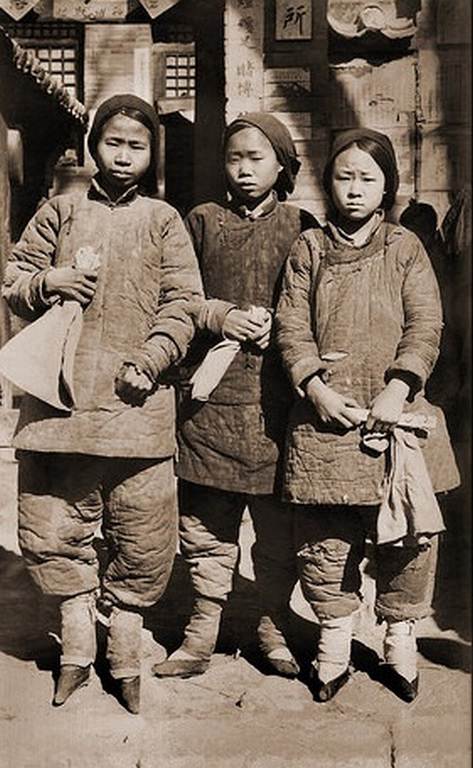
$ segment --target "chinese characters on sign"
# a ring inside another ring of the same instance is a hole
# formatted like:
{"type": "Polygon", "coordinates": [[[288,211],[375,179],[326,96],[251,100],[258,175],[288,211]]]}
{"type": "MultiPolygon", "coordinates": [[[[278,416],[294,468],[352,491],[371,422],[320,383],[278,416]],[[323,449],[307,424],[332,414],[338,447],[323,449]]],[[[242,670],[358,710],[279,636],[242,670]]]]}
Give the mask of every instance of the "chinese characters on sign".
{"type": "Polygon", "coordinates": [[[263,78],[262,50],[263,40],[263,0],[232,0],[227,4],[226,15],[226,27],[228,39],[230,43],[226,59],[226,78],[227,120],[231,120],[241,112],[258,111],[262,108],[263,78]]]}
{"type": "Polygon", "coordinates": [[[276,25],[275,36],[276,40],[310,40],[312,37],[312,0],[276,0],[276,25]]]}

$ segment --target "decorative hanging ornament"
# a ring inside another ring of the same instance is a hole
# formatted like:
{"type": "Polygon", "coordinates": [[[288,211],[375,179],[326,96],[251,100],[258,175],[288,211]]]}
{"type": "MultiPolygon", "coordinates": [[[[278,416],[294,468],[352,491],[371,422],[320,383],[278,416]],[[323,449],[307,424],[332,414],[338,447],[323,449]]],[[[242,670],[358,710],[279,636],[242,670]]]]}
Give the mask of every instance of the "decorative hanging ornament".
{"type": "Polygon", "coordinates": [[[145,9],[151,18],[154,19],[177,4],[180,0],[139,0],[141,4],[145,9]]]}
{"type": "Polygon", "coordinates": [[[86,22],[115,21],[120,22],[126,18],[128,8],[126,0],[73,0],[53,0],[53,17],[57,19],[62,19],[86,22]]]}
{"type": "Polygon", "coordinates": [[[22,18],[38,4],[39,0],[0,0],[0,9],[6,13],[16,21],[20,20],[22,18]]]}

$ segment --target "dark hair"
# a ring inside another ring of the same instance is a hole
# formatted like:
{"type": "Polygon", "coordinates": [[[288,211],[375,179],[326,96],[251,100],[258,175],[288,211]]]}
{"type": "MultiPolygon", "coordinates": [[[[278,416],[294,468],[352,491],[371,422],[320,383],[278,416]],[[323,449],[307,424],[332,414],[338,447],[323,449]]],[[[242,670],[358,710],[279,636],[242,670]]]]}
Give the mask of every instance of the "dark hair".
{"type": "Polygon", "coordinates": [[[96,159],[97,147],[101,137],[103,128],[114,115],[120,114],[135,120],[145,126],[150,131],[150,142],[151,154],[149,168],[139,182],[140,188],[148,194],[156,194],[157,184],[155,165],[157,130],[158,132],[157,116],[153,107],[140,98],[129,94],[125,94],[112,97],[101,104],[96,113],[88,138],[88,146],[91,156],[96,159]]]}
{"type": "MultiPolygon", "coordinates": [[[[282,165],[280,157],[273,143],[260,127],[241,120],[232,124],[226,131],[224,139],[224,154],[226,151],[229,140],[232,136],[241,131],[247,129],[251,129],[259,131],[267,140],[270,143],[279,164],[282,165]]],[[[291,186],[286,169],[282,167],[272,188],[276,193],[278,200],[283,201],[287,200],[287,194],[291,186]]],[[[229,185],[228,177],[225,173],[226,184],[229,185]]]]}
{"type": "Polygon", "coordinates": [[[269,113],[246,113],[234,120],[225,130],[223,138],[223,145],[224,151],[231,136],[241,130],[251,128],[256,128],[266,137],[271,144],[278,160],[282,168],[273,188],[276,192],[279,200],[284,201],[294,189],[295,179],[300,167],[300,163],[297,157],[296,148],[290,133],[282,122],[269,113]]]}
{"type": "Polygon", "coordinates": [[[88,145],[90,153],[94,159],[98,144],[101,138],[103,130],[107,123],[118,114],[126,116],[139,122],[148,129],[152,138],[155,133],[155,128],[147,116],[142,112],[136,109],[123,106],[105,115],[103,120],[101,120],[92,126],[88,141],[88,145]]]}
{"type": "Polygon", "coordinates": [[[154,142],[155,133],[154,126],[145,114],[139,110],[133,108],[123,107],[116,112],[110,115],[100,127],[98,133],[97,144],[101,137],[104,128],[111,118],[118,114],[128,117],[137,121],[147,128],[150,134],[150,161],[148,169],[139,181],[139,187],[148,194],[154,194],[157,186],[155,168],[155,140],[154,142]]]}
{"type": "Polygon", "coordinates": [[[346,143],[341,142],[336,147],[324,169],[323,178],[324,189],[333,205],[332,192],[332,177],[333,167],[336,157],[348,148],[354,146],[370,155],[381,169],[384,175],[385,181],[385,189],[382,201],[381,206],[386,212],[393,207],[399,185],[399,175],[395,156],[391,143],[387,137],[382,134],[378,135],[385,140],[382,142],[370,136],[362,136],[354,138],[346,143]]]}

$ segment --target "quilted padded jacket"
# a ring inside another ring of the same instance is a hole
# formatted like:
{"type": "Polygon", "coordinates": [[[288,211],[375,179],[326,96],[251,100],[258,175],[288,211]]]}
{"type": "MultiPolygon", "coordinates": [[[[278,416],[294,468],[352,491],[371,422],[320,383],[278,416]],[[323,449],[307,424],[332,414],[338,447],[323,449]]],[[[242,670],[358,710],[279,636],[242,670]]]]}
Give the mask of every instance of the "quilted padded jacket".
{"type": "Polygon", "coordinates": [[[274,200],[265,214],[252,220],[233,203],[225,207],[214,203],[203,204],[191,211],[186,220],[199,262],[206,294],[208,315],[204,321],[201,316],[196,320],[205,332],[196,337],[183,367],[180,388],[181,396],[178,421],[179,461],[176,474],[188,481],[238,493],[267,494],[280,491],[280,461],[288,410],[292,397],[291,387],[272,343],[264,353],[251,343],[244,343],[206,404],[196,405],[189,400],[187,379],[197,364],[201,362],[209,348],[220,340],[225,314],[233,305],[245,309],[252,305],[274,308],[277,298],[282,267],[291,246],[302,230],[315,225],[314,217],[294,206],[274,200]]]}
{"type": "Polygon", "coordinates": [[[114,393],[114,377],[123,361],[138,362],[156,379],[163,370],[183,356],[194,333],[191,305],[202,298],[201,278],[190,239],[177,212],[165,202],[141,196],[135,188],[128,190],[117,202],[112,202],[94,179],[87,193],[70,193],[52,198],[39,209],[12,252],[6,271],[3,293],[12,311],[24,319],[33,321],[51,306],[43,296],[42,285],[47,268],[72,265],[78,249],[89,246],[100,255],[100,262],[96,293],[84,312],[83,328],[75,357],[73,379],[77,408],[70,414],[65,414],[28,395],[23,396],[19,423],[14,442],[15,447],[26,450],[144,458],[163,458],[173,455],[175,448],[175,416],[174,391],[161,384],[141,408],[124,405],[114,393]]]}
{"type": "MultiPolygon", "coordinates": [[[[277,342],[286,369],[297,391],[305,378],[322,371],[330,386],[340,393],[353,396],[361,408],[367,408],[392,375],[407,377],[411,390],[407,410],[436,416],[436,426],[421,444],[435,492],[445,491],[459,485],[458,472],[441,410],[429,404],[423,395],[423,388],[438,356],[442,325],[442,313],[438,287],[429,259],[417,237],[400,226],[382,222],[365,246],[356,248],[337,238],[334,227],[304,232],[293,246],[287,263],[275,322],[277,342]]],[[[338,432],[321,422],[312,403],[302,396],[296,399],[289,417],[284,474],[284,495],[290,501],[307,504],[376,504],[381,500],[386,456],[373,456],[361,448],[359,428],[338,432]]]]}

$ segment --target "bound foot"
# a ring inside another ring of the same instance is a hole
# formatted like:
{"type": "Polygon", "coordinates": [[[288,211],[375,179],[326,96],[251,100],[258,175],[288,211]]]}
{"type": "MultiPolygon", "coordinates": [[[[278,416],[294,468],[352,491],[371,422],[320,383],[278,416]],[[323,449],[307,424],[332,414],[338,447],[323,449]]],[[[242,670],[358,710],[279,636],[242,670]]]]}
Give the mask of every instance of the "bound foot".
{"type": "Polygon", "coordinates": [[[53,701],[53,706],[62,706],[75,691],[89,682],[90,666],[84,667],[73,665],[64,665],[61,668],[53,701]]]}
{"type": "Polygon", "coordinates": [[[335,677],[328,680],[321,679],[315,667],[312,667],[309,679],[309,689],[313,696],[315,701],[322,702],[326,702],[332,699],[341,688],[346,684],[349,679],[349,672],[348,668],[335,677]]]}
{"type": "Polygon", "coordinates": [[[151,668],[154,675],[161,678],[166,677],[179,677],[184,679],[205,673],[209,669],[210,660],[196,657],[183,650],[179,649],[172,654],[164,661],[156,664],[151,668]]]}
{"type": "Polygon", "coordinates": [[[271,671],[275,671],[279,675],[291,679],[297,677],[300,672],[299,666],[287,647],[281,646],[265,654],[265,661],[271,671]]]}
{"type": "Polygon", "coordinates": [[[384,644],[385,662],[383,666],[383,679],[385,686],[405,702],[412,702],[417,696],[419,679],[417,669],[417,651],[414,619],[396,622],[388,621],[384,644]]]}
{"type": "Polygon", "coordinates": [[[406,679],[405,677],[398,672],[390,664],[384,664],[382,672],[382,681],[387,688],[402,700],[408,703],[412,702],[418,696],[419,680],[419,676],[417,675],[411,680],[406,679]]]}

